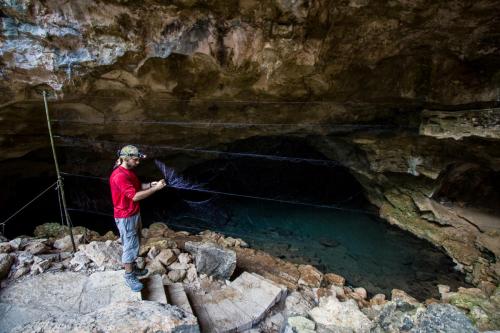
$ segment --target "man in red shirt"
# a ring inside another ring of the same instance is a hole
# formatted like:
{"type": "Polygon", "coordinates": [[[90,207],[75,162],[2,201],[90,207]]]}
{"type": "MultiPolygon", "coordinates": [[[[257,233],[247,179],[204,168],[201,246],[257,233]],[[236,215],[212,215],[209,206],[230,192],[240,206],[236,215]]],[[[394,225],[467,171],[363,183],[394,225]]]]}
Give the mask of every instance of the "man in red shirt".
{"type": "Polygon", "coordinates": [[[141,227],[142,227],[140,213],[139,201],[149,197],[150,195],[166,186],[165,180],[143,184],[139,180],[133,170],[140,164],[140,159],[146,157],[134,146],[129,145],[122,148],[119,153],[119,157],[116,167],[110,177],[110,183],[114,212],[115,221],[119,230],[123,249],[122,260],[125,270],[125,282],[133,291],[138,292],[143,288],[143,284],[136,277],[147,274],[147,269],[139,270],[134,264],[139,252],[141,227]]]}

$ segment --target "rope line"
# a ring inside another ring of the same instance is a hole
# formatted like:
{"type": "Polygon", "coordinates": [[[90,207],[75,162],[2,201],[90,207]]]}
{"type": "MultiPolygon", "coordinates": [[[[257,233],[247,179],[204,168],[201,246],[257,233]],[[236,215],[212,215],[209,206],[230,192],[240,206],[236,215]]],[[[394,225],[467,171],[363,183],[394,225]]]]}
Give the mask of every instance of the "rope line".
{"type": "MultiPolygon", "coordinates": [[[[338,206],[308,203],[298,201],[278,199],[266,197],[254,196],[234,193],[218,191],[202,189],[198,188],[186,188],[167,185],[166,187],[174,189],[188,191],[229,196],[258,200],[268,201],[281,203],[286,204],[306,206],[317,208],[330,209],[352,212],[368,214],[377,216],[379,215],[371,211],[358,209],[348,208],[338,206]]],[[[62,175],[84,178],[104,180],[109,180],[103,177],[90,176],[75,174],[71,173],[61,172],[62,175]]]]}
{"type": "Polygon", "coordinates": [[[30,201],[22,207],[9,217],[1,223],[0,224],[0,225],[4,225],[10,220],[22,211],[32,203],[35,201],[52,188],[58,184],[58,181],[56,181],[44,190],[30,201]]]}
{"type": "Polygon", "coordinates": [[[327,127],[332,130],[337,128],[342,129],[374,129],[387,128],[391,129],[398,128],[417,128],[417,127],[397,125],[379,124],[352,124],[348,123],[344,124],[309,123],[250,123],[228,122],[195,121],[175,121],[171,120],[161,121],[144,121],[130,120],[110,119],[99,121],[68,120],[64,119],[53,119],[52,122],[63,123],[92,124],[93,125],[104,125],[110,123],[127,123],[153,125],[160,125],[186,127],[221,127],[234,128],[257,127],[327,127]]]}
{"type": "MultiPolygon", "coordinates": [[[[319,165],[336,166],[342,165],[340,162],[322,159],[302,158],[285,156],[262,154],[245,153],[235,152],[228,152],[196,148],[187,148],[164,145],[156,145],[156,146],[144,144],[133,144],[139,146],[146,147],[153,150],[156,149],[162,149],[174,151],[179,151],[214,154],[216,155],[255,158],[259,158],[277,161],[289,161],[295,163],[305,162],[307,163],[319,165]]],[[[63,141],[74,143],[75,142],[84,142],[89,144],[94,143],[100,143],[116,146],[123,146],[124,144],[119,142],[100,140],[94,140],[82,139],[66,136],[54,136],[63,141]]]]}

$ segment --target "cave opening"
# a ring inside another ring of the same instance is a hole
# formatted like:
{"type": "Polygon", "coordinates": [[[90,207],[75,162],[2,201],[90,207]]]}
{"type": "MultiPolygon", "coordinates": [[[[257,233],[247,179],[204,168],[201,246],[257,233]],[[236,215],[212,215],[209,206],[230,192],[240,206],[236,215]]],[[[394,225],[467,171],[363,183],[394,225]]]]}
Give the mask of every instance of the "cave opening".
{"type": "MultiPolygon", "coordinates": [[[[464,286],[462,274],[454,270],[453,261],[429,243],[386,223],[377,216],[377,212],[364,195],[364,189],[348,168],[339,163],[308,163],[300,160],[332,162],[304,139],[292,137],[256,137],[229,143],[223,150],[277,156],[287,156],[292,160],[275,160],[247,157],[224,157],[202,159],[191,154],[169,154],[160,150],[147,151],[152,159],[144,161],[136,172],[143,181],[157,180],[162,175],[155,166],[154,159],[164,162],[192,183],[217,193],[200,192],[178,189],[170,189],[160,192],[140,204],[145,226],[156,221],[164,221],[173,229],[197,233],[207,229],[243,239],[253,247],[292,262],[312,265],[324,272],[337,272],[346,277],[348,284],[364,286],[370,294],[381,293],[389,294],[392,288],[403,289],[419,298],[437,297],[437,283],[453,286],[464,286]]],[[[116,153],[91,146],[85,147],[60,147],[61,170],[70,174],[65,175],[65,184],[70,212],[74,225],[82,225],[102,233],[111,230],[117,233],[112,216],[112,207],[107,179],[112,169],[116,153]],[[76,177],[71,175],[84,175],[88,178],[76,177]]],[[[5,180],[8,188],[14,190],[14,186],[33,189],[48,185],[54,178],[49,150],[40,150],[4,165],[12,173],[5,180]]],[[[56,192],[54,191],[33,205],[6,229],[6,235],[11,238],[21,234],[31,234],[36,225],[60,220],[56,192]]],[[[6,195],[10,206],[14,207],[25,198],[27,191],[13,191],[6,195]]]]}

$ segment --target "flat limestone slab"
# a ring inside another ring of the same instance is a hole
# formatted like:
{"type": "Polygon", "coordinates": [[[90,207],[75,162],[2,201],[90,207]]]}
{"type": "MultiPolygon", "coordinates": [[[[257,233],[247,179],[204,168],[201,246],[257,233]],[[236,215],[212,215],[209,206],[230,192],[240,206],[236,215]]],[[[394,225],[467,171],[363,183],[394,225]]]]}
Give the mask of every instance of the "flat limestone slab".
{"type": "Polygon", "coordinates": [[[115,302],[140,300],[140,295],[131,291],[124,283],[124,270],[114,271],[97,272],[88,276],[82,273],[68,272],[45,273],[24,278],[0,290],[0,332],[8,332],[15,326],[32,321],[44,319],[48,315],[58,316],[64,313],[70,313],[85,314],[96,310],[115,302]]]}
{"type": "Polygon", "coordinates": [[[160,275],[156,274],[140,281],[144,284],[144,288],[141,293],[143,300],[155,301],[164,304],[168,304],[166,295],[162,279],[160,275]]]}
{"type": "Polygon", "coordinates": [[[211,320],[214,326],[212,332],[238,332],[250,329],[252,326],[252,318],[247,315],[246,313],[235,307],[235,306],[231,299],[222,298],[222,299],[214,295],[207,294],[202,296],[203,305],[211,320]]]}
{"type": "Polygon", "coordinates": [[[230,286],[236,289],[245,295],[245,299],[251,302],[259,305],[265,309],[264,311],[268,311],[282,296],[282,289],[281,289],[267,281],[263,278],[259,278],[251,273],[245,272],[232,282],[230,286]]]}
{"type": "Polygon", "coordinates": [[[241,332],[249,329],[263,318],[268,313],[269,309],[281,299],[286,292],[286,288],[282,288],[260,276],[244,272],[226,288],[213,291],[209,294],[199,295],[190,293],[189,296],[203,332],[215,332],[219,333],[226,332],[241,332]]]}

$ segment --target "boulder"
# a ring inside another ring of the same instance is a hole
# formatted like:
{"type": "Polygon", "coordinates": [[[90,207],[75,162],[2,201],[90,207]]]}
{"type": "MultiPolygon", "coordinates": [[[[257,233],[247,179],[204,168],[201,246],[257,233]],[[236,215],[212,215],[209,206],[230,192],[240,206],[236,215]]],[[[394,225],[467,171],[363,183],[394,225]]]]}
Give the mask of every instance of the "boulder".
{"type": "Polygon", "coordinates": [[[233,251],[212,243],[196,242],[185,242],[185,249],[193,255],[195,260],[195,265],[199,274],[206,274],[218,278],[227,280],[231,277],[236,267],[236,253],[233,251]]]}
{"type": "Polygon", "coordinates": [[[345,278],[339,275],[332,273],[328,273],[323,276],[323,281],[326,287],[328,287],[332,285],[343,287],[345,284],[345,278]]]}
{"type": "Polygon", "coordinates": [[[24,247],[24,251],[26,251],[30,253],[35,255],[37,254],[41,254],[46,252],[49,251],[49,247],[44,243],[48,240],[44,239],[35,239],[28,241],[26,245],[24,247]]]}
{"type": "Polygon", "coordinates": [[[169,230],[168,226],[164,223],[160,222],[156,222],[152,224],[151,224],[147,230],[147,236],[148,238],[159,237],[163,237],[165,231],[169,230]]]}
{"type": "Polygon", "coordinates": [[[362,299],[366,299],[367,297],[367,293],[366,289],[362,288],[363,287],[359,287],[354,289],[354,293],[355,293],[362,299]]]}
{"type": "Polygon", "coordinates": [[[198,333],[199,329],[196,317],[176,306],[157,302],[143,301],[132,301],[128,302],[117,302],[87,314],[64,313],[61,315],[49,315],[40,320],[24,324],[12,329],[12,333],[29,332],[77,333],[90,332],[120,332],[124,333],[147,332],[173,332],[198,333]]]}
{"type": "Polygon", "coordinates": [[[394,301],[400,301],[408,303],[416,306],[420,304],[415,298],[409,295],[405,292],[402,290],[397,289],[393,289],[391,292],[391,300],[394,301]]]}
{"type": "MultiPolygon", "coordinates": [[[[71,239],[69,235],[62,238],[58,239],[54,242],[53,247],[59,250],[64,251],[69,251],[73,250],[71,239]]],[[[77,246],[83,242],[84,238],[85,237],[81,234],[77,234],[79,235],[74,235],[75,246],[77,246]]]]}
{"type": "Polygon", "coordinates": [[[10,254],[2,253],[0,255],[0,279],[4,278],[9,272],[12,265],[14,261],[14,259],[10,254]]]}
{"type": "Polygon", "coordinates": [[[329,296],[321,299],[318,307],[316,307],[309,311],[309,315],[319,328],[329,331],[338,332],[369,332],[371,327],[371,322],[366,315],[359,310],[355,301],[351,299],[341,303],[335,296],[329,296]]]}
{"type": "Polygon", "coordinates": [[[310,265],[300,265],[298,268],[300,275],[298,282],[299,285],[303,285],[309,287],[316,288],[320,286],[323,278],[323,274],[318,270],[314,267],[310,265]]]}
{"type": "Polygon", "coordinates": [[[0,253],[8,253],[12,251],[13,249],[13,248],[9,242],[1,242],[0,245],[0,253]]]}
{"type": "Polygon", "coordinates": [[[86,254],[82,251],[77,251],[74,255],[72,259],[70,261],[70,265],[75,271],[79,271],[86,268],[87,266],[91,261],[86,254]]]}
{"type": "Polygon", "coordinates": [[[153,259],[148,259],[146,263],[145,267],[148,271],[149,275],[157,274],[161,274],[159,275],[166,273],[166,269],[162,264],[157,257],[153,259]]]}
{"type": "Polygon", "coordinates": [[[472,333],[477,332],[477,330],[466,316],[454,306],[447,304],[431,304],[421,316],[417,325],[412,332],[425,333],[439,332],[456,333],[472,333]]]}
{"type": "Polygon", "coordinates": [[[179,270],[175,269],[168,272],[167,277],[168,275],[169,280],[175,283],[176,282],[182,281],[185,277],[187,273],[187,271],[185,270],[179,270]]]}
{"type": "Polygon", "coordinates": [[[315,307],[316,304],[314,302],[313,297],[308,297],[294,290],[285,300],[285,307],[284,312],[286,316],[307,316],[307,314],[311,309],[315,307]]]}
{"type": "Polygon", "coordinates": [[[183,264],[187,264],[191,262],[191,258],[189,254],[187,253],[181,253],[178,257],[178,259],[179,263],[183,264]]]}
{"type": "MultiPolygon", "coordinates": [[[[36,227],[34,233],[35,237],[42,238],[61,238],[65,236],[69,235],[69,229],[67,226],[56,223],[46,223],[36,227]]],[[[77,226],[72,229],[74,235],[80,234],[85,236],[83,237],[88,241],[92,240],[92,239],[100,237],[99,233],[89,229],[82,226],[77,226]]]]}
{"type": "Polygon", "coordinates": [[[174,262],[175,262],[176,258],[176,257],[172,250],[170,249],[162,249],[156,258],[160,261],[163,265],[168,266],[174,262]]]}
{"type": "Polygon", "coordinates": [[[407,332],[415,328],[418,321],[418,317],[425,311],[425,307],[421,305],[417,306],[411,304],[400,300],[396,301],[391,301],[384,304],[373,322],[374,326],[372,330],[373,333],[391,332],[407,332]]]}
{"type": "Polygon", "coordinates": [[[97,266],[107,268],[114,269],[118,269],[122,266],[121,262],[122,250],[122,246],[115,241],[109,241],[104,242],[100,242],[94,241],[89,244],[85,245],[80,245],[80,249],[84,252],[87,257],[94,262],[97,266]]]}
{"type": "Polygon", "coordinates": [[[315,329],[315,323],[312,321],[304,317],[300,316],[293,316],[295,317],[290,317],[288,318],[287,325],[291,327],[293,331],[293,332],[300,333],[313,333],[315,329]]]}
{"type": "Polygon", "coordinates": [[[187,282],[194,282],[197,278],[198,277],[196,267],[193,265],[189,267],[187,271],[186,278],[187,282]]]}
{"type": "Polygon", "coordinates": [[[8,242],[14,250],[19,251],[17,250],[22,250],[29,240],[29,238],[19,237],[16,238],[8,242]]]}

